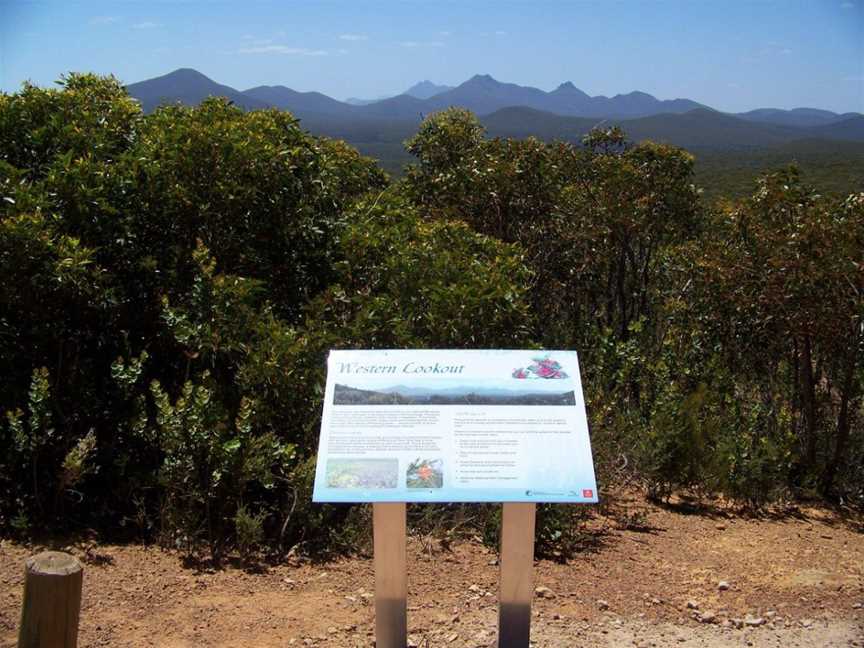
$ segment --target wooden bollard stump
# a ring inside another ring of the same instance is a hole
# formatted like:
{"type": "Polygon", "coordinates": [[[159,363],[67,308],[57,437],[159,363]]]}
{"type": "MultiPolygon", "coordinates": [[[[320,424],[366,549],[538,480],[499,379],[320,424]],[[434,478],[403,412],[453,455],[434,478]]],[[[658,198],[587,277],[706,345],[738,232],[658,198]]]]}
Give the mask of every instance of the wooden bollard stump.
{"type": "Polygon", "coordinates": [[[25,582],[18,648],[76,648],[83,580],[83,568],[75,557],[61,552],[47,551],[27,559],[25,565],[25,582]]]}

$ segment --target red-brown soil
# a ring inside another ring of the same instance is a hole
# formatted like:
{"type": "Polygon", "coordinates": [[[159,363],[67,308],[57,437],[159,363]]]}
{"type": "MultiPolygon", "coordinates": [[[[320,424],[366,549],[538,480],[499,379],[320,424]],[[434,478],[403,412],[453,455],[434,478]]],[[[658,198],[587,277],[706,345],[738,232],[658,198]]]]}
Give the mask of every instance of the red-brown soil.
{"type": "MultiPolygon", "coordinates": [[[[861,527],[826,510],[812,509],[752,519],[721,513],[686,514],[645,504],[634,498],[622,505],[645,510],[646,531],[623,530],[615,518],[598,515],[587,523],[597,545],[564,564],[538,560],[535,569],[535,586],[551,589],[551,597],[534,597],[531,644],[538,647],[653,646],[777,646],[864,646],[864,534],[861,527]],[[736,627],[748,617],[758,627],[736,627]],[[717,588],[721,580],[729,584],[727,591],[717,588]]],[[[74,545],[65,548],[85,560],[85,581],[79,646],[180,648],[206,646],[262,648],[311,645],[333,647],[373,646],[373,562],[367,558],[346,558],[322,564],[291,560],[256,573],[236,567],[215,569],[186,567],[180,554],[144,546],[74,545]]],[[[416,646],[487,647],[496,643],[498,569],[493,551],[467,540],[445,550],[414,537],[409,540],[409,633],[416,646]]],[[[0,646],[14,646],[20,609],[24,558],[45,548],[7,541],[0,543],[0,646]]]]}

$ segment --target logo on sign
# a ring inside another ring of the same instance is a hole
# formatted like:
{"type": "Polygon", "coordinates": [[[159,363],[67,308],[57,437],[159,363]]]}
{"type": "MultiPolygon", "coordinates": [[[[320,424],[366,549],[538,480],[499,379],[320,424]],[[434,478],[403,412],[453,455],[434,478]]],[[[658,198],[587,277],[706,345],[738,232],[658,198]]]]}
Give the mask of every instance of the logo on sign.
{"type": "Polygon", "coordinates": [[[593,490],[591,489],[583,489],[582,494],[584,498],[593,498],[593,490]]]}
{"type": "Polygon", "coordinates": [[[547,356],[532,358],[533,364],[525,368],[518,368],[513,370],[512,377],[516,379],[565,379],[569,377],[567,373],[563,371],[560,363],[547,356]]]}

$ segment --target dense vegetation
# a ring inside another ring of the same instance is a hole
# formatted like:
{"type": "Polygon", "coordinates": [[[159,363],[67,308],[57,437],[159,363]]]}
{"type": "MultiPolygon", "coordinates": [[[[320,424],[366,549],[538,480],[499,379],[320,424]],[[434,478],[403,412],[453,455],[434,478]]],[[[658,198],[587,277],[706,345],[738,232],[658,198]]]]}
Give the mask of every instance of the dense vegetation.
{"type": "MultiPolygon", "coordinates": [[[[540,346],[580,351],[599,476],[605,486],[624,476],[640,480],[654,497],[680,489],[719,494],[755,508],[783,497],[817,496],[858,506],[864,504],[864,193],[836,199],[809,189],[793,167],[759,177],[750,197],[718,206],[703,200],[694,183],[694,158],[682,149],[652,143],[628,144],[619,130],[593,131],[582,145],[488,138],[473,114],[455,108],[428,117],[406,147],[417,162],[396,182],[340,141],[311,137],[288,113],[270,110],[246,112],[215,98],[197,108],[165,107],[145,116],[114,79],[72,74],[57,91],[28,87],[0,99],[0,527],[20,533],[87,528],[209,551],[337,547],[349,541],[361,508],[313,506],[309,503],[326,354],[330,348],[506,348],[540,346]]],[[[540,548],[567,545],[573,508],[547,507],[540,517],[540,548]]]]}
{"type": "Polygon", "coordinates": [[[801,140],[789,144],[752,150],[696,151],[695,175],[697,184],[703,191],[703,199],[711,203],[727,198],[741,199],[752,193],[754,177],[794,163],[813,186],[821,191],[838,199],[864,190],[864,143],[817,140],[801,140]]]}

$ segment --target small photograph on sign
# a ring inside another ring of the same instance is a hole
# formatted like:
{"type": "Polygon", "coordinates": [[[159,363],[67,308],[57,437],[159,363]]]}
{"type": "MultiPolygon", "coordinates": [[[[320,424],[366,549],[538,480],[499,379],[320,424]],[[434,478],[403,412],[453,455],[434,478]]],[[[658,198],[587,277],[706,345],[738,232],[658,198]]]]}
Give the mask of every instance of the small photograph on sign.
{"type": "Polygon", "coordinates": [[[397,487],[399,472],[397,459],[367,459],[328,459],[326,471],[326,481],[328,488],[343,489],[385,489],[397,487]]]}
{"type": "Polygon", "coordinates": [[[443,463],[443,459],[420,459],[418,458],[409,465],[406,474],[406,482],[407,488],[442,488],[444,482],[443,463]]]}
{"type": "Polygon", "coordinates": [[[368,386],[363,388],[345,383],[335,383],[333,405],[509,405],[533,406],[575,405],[576,400],[574,391],[553,386],[527,383],[493,384],[500,381],[486,381],[474,383],[455,382],[436,384],[415,384],[382,385],[371,390],[368,386]]]}

